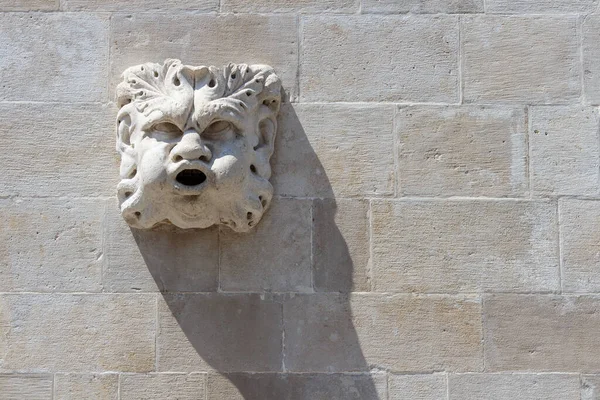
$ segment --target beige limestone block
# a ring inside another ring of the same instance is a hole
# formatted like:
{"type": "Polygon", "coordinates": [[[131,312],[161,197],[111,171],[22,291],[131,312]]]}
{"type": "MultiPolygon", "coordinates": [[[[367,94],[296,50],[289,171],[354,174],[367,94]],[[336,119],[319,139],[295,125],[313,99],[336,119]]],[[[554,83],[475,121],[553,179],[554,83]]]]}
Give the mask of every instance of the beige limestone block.
{"type": "Polygon", "coordinates": [[[33,374],[0,374],[0,397],[3,400],[53,400],[53,379],[51,375],[33,374]]]}
{"type": "Polygon", "coordinates": [[[0,292],[19,291],[52,292],[80,291],[97,292],[101,290],[101,281],[103,257],[102,240],[102,223],[104,208],[101,203],[92,200],[24,199],[15,198],[0,200],[0,287],[0,292]]]}
{"type": "Polygon", "coordinates": [[[115,199],[107,201],[104,238],[106,257],[103,279],[104,291],[119,292],[159,291],[170,292],[199,292],[216,291],[218,283],[218,253],[218,231],[217,227],[203,230],[197,229],[182,230],[166,224],[151,230],[141,230],[130,228],[120,215],[115,199]]]}
{"type": "Polygon", "coordinates": [[[416,375],[390,375],[389,380],[389,386],[390,396],[389,400],[447,400],[447,384],[445,375],[440,374],[416,375]]]}
{"type": "Polygon", "coordinates": [[[516,197],[523,196],[527,190],[527,152],[526,119],[524,108],[507,108],[483,106],[412,106],[399,108],[396,118],[395,128],[398,148],[398,166],[399,190],[403,195],[516,197]]]}
{"type": "Polygon", "coordinates": [[[118,400],[118,386],[119,378],[118,374],[113,373],[95,374],[84,374],[60,373],[55,375],[55,389],[54,400],[80,400],[84,399],[105,400],[118,400]]]}
{"type": "Polygon", "coordinates": [[[0,296],[0,370],[4,372],[57,371],[87,372],[92,371],[129,371],[144,372],[154,370],[155,356],[156,296],[147,294],[5,294],[0,296]]]}
{"type": "Polygon", "coordinates": [[[584,73],[583,78],[584,96],[587,103],[596,105],[600,104],[600,41],[597,40],[600,35],[600,13],[594,15],[590,15],[583,19],[582,26],[582,39],[583,67],[584,73]]]}
{"type": "Polygon", "coordinates": [[[312,256],[314,265],[313,280],[316,291],[361,292],[371,290],[370,277],[370,256],[369,221],[368,217],[369,205],[368,200],[330,199],[323,200],[315,200],[313,206],[313,244],[312,256]]]}
{"type": "Polygon", "coordinates": [[[279,119],[279,130],[277,136],[275,152],[272,162],[273,168],[272,182],[275,188],[275,193],[286,196],[331,198],[340,197],[389,196],[394,194],[393,116],[394,106],[370,105],[308,104],[283,104],[279,119]]]}
{"type": "Polygon", "coordinates": [[[491,400],[580,400],[579,385],[579,376],[574,374],[570,375],[566,374],[462,374],[458,375],[449,375],[449,400],[478,400],[482,399],[491,400]]]}
{"type": "Polygon", "coordinates": [[[599,193],[599,162],[600,152],[598,140],[598,132],[600,128],[598,110],[591,107],[570,106],[566,107],[530,107],[530,126],[529,138],[531,150],[531,189],[534,195],[594,195],[599,193]]]}
{"type": "Polygon", "coordinates": [[[459,200],[426,200],[374,201],[372,205],[373,288],[378,291],[427,292],[433,293],[446,292],[507,291],[534,292],[559,290],[557,214],[555,203],[548,201],[504,200],[459,200]]]}
{"type": "Polygon", "coordinates": [[[115,11],[119,12],[142,11],[153,11],[162,10],[166,11],[177,10],[192,10],[195,12],[218,12],[219,0],[170,0],[167,2],[159,0],[61,0],[61,9],[67,11],[115,11]]]}
{"type": "Polygon", "coordinates": [[[282,307],[280,302],[270,294],[239,294],[204,293],[200,294],[165,294],[159,303],[157,349],[158,370],[172,372],[198,372],[214,370],[221,372],[252,371],[280,371],[282,366],[282,307]]]}
{"type": "Polygon", "coordinates": [[[581,378],[581,400],[600,400],[600,375],[583,375],[581,378]]]}
{"type": "Polygon", "coordinates": [[[458,21],[457,16],[441,16],[429,17],[412,15],[404,16],[387,16],[364,15],[348,17],[303,17],[301,39],[302,45],[300,83],[302,101],[340,101],[344,102],[375,101],[458,102],[458,21]]]}
{"type": "Polygon", "coordinates": [[[479,13],[484,11],[484,0],[363,0],[362,5],[362,11],[366,13],[479,13]]]}
{"type": "Polygon", "coordinates": [[[58,10],[59,6],[59,0],[0,0],[0,11],[53,11],[58,10]]]}
{"type": "Polygon", "coordinates": [[[207,395],[208,400],[217,400],[221,399],[234,400],[257,399],[298,400],[331,400],[335,399],[352,400],[374,400],[387,399],[387,382],[385,373],[363,374],[275,374],[271,373],[249,374],[238,373],[222,375],[211,374],[208,376],[207,395]]]}
{"type": "Polygon", "coordinates": [[[551,13],[561,14],[578,13],[589,13],[595,11],[598,5],[598,0],[486,0],[486,13],[511,13],[528,14],[551,13]]]}
{"type": "Polygon", "coordinates": [[[474,102],[501,103],[561,103],[578,100],[581,93],[580,76],[580,60],[578,48],[577,21],[575,16],[554,17],[550,16],[467,16],[461,19],[462,27],[461,36],[462,44],[464,101],[470,103],[474,102]]]}
{"type": "Polygon", "coordinates": [[[591,200],[560,199],[559,204],[563,288],[568,292],[600,292],[600,227],[597,223],[600,219],[600,202],[591,200]]]}
{"type": "Polygon", "coordinates": [[[220,235],[220,288],[224,291],[273,291],[277,292],[292,291],[312,291],[311,252],[311,200],[274,198],[264,218],[252,234],[236,233],[225,227],[221,228],[220,235]]]}
{"type": "Polygon", "coordinates": [[[0,146],[3,156],[0,162],[0,167],[4,173],[0,175],[0,196],[92,196],[113,195],[118,176],[115,172],[118,164],[114,151],[114,134],[112,130],[114,122],[114,110],[109,106],[91,105],[39,104],[0,104],[0,134],[3,139],[0,146]]]}
{"type": "Polygon", "coordinates": [[[289,371],[318,372],[358,371],[379,368],[386,370],[408,372],[427,372],[444,369],[450,371],[478,371],[482,368],[481,327],[481,305],[479,299],[436,295],[421,297],[409,295],[361,294],[346,295],[330,293],[308,295],[296,295],[284,303],[285,350],[285,365],[289,371]]]}
{"type": "Polygon", "coordinates": [[[4,78],[0,86],[0,100],[11,101],[95,102],[106,100],[108,45],[108,17],[93,14],[43,13],[1,13],[0,18],[0,67],[4,78]]]}
{"type": "Polygon", "coordinates": [[[486,371],[505,371],[572,372],[594,372],[600,370],[600,356],[596,346],[591,345],[597,341],[597,333],[600,329],[600,298],[591,296],[525,295],[504,294],[487,296],[484,301],[484,317],[485,359],[486,371]]]}
{"type": "Polygon", "coordinates": [[[126,68],[144,61],[161,62],[168,58],[178,58],[185,64],[193,65],[220,66],[230,63],[265,64],[272,66],[282,81],[283,87],[292,98],[296,95],[296,79],[298,68],[297,22],[295,16],[291,15],[274,16],[251,14],[240,15],[230,14],[217,16],[213,15],[168,13],[146,13],[142,14],[116,14],[111,19],[111,87],[116,86],[121,74],[126,68]]]}
{"type": "Polygon", "coordinates": [[[356,13],[359,9],[359,0],[296,0],[292,1],[286,0],[255,0],[250,2],[245,0],[221,0],[221,7],[223,12],[248,12],[265,13],[288,12],[315,13],[356,13]]]}
{"type": "Polygon", "coordinates": [[[206,374],[197,373],[183,374],[164,373],[160,374],[124,374],[121,376],[120,391],[120,397],[124,400],[145,400],[149,399],[180,400],[196,400],[205,399],[206,374]]]}

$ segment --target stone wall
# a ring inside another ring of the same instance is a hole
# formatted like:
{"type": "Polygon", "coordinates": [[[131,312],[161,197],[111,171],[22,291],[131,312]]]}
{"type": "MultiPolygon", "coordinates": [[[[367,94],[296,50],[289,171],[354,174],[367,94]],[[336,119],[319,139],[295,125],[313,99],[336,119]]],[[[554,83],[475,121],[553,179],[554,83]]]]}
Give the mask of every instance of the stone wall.
{"type": "Polygon", "coordinates": [[[361,400],[600,400],[600,209],[599,174],[600,16],[596,0],[49,0],[0,0],[0,128],[2,153],[0,191],[0,399],[361,400]],[[265,63],[274,66],[286,89],[273,165],[276,198],[257,230],[245,235],[217,229],[183,231],[165,227],[151,231],[130,230],[119,215],[115,197],[118,170],[115,140],[114,88],[126,66],[178,57],[188,64],[265,63]]]}

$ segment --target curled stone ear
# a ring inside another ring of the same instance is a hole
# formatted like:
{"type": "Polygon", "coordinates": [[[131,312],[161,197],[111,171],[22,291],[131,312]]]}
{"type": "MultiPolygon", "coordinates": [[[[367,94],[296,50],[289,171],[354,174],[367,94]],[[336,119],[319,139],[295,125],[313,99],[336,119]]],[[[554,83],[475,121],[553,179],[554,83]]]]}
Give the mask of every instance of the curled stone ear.
{"type": "Polygon", "coordinates": [[[137,154],[134,147],[130,141],[130,136],[132,128],[131,125],[131,116],[126,111],[119,113],[117,121],[117,129],[116,148],[121,157],[120,172],[120,177],[123,179],[131,178],[136,167],[137,154]]]}

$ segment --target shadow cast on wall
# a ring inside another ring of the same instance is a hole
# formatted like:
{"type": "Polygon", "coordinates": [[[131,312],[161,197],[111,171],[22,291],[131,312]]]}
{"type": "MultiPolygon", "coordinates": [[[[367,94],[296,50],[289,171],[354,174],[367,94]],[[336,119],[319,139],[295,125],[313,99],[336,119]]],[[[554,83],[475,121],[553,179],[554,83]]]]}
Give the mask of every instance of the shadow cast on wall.
{"type": "Polygon", "coordinates": [[[380,398],[381,385],[376,384],[364,357],[353,325],[348,293],[353,291],[354,264],[348,246],[336,222],[337,204],[327,176],[291,104],[282,104],[272,180],[276,191],[272,206],[255,230],[247,234],[237,234],[223,227],[204,230],[182,230],[166,225],[149,231],[132,230],[142,256],[165,300],[159,309],[157,347],[159,371],[217,371],[209,375],[208,398],[260,400],[346,399],[375,400],[380,398]],[[294,182],[308,189],[313,195],[295,197],[294,182]]]}

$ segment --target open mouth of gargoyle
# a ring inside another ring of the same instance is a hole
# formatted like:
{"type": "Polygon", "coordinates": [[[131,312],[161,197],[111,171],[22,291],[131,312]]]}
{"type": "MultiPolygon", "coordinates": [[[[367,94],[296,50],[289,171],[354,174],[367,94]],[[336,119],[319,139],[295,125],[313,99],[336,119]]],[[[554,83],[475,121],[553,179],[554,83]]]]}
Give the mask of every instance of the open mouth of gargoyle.
{"type": "Polygon", "coordinates": [[[201,171],[197,169],[185,169],[177,174],[175,180],[179,183],[185,186],[196,186],[200,185],[205,182],[207,178],[206,174],[201,171]]]}

